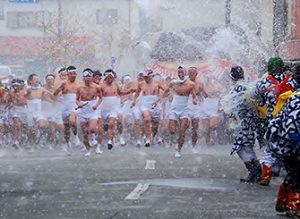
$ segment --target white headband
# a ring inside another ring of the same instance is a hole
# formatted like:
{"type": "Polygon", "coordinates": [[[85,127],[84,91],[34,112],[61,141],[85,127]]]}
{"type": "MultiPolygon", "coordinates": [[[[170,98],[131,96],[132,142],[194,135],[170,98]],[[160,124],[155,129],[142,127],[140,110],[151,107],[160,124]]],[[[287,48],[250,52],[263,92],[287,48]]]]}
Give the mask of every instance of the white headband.
{"type": "Polygon", "coordinates": [[[74,69],[67,69],[67,73],[74,72],[78,73],[77,72],[77,69],[76,68],[74,69]]]}
{"type": "Polygon", "coordinates": [[[123,81],[131,80],[131,77],[127,75],[128,76],[124,76],[123,81]]]}
{"type": "Polygon", "coordinates": [[[85,70],[83,73],[83,77],[84,77],[88,76],[93,77],[93,72],[89,70],[85,70]]]}
{"type": "Polygon", "coordinates": [[[115,75],[111,72],[106,72],[105,74],[104,72],[104,76],[106,79],[109,75],[113,77],[114,79],[115,75]]]}

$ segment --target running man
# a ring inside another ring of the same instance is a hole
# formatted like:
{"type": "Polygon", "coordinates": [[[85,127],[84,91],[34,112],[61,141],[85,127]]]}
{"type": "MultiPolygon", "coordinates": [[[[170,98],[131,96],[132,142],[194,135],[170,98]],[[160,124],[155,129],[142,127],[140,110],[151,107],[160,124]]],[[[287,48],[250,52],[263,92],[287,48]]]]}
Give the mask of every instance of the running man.
{"type": "Polygon", "coordinates": [[[70,65],[67,69],[68,76],[67,80],[62,82],[60,86],[54,91],[54,96],[57,96],[61,91],[63,95],[63,104],[62,117],[64,125],[64,137],[67,144],[67,146],[65,150],[68,155],[70,155],[70,151],[69,150],[71,146],[70,141],[69,143],[70,139],[71,127],[73,132],[73,133],[78,139],[77,135],[76,110],[77,107],[76,102],[76,95],[77,89],[81,86],[81,82],[77,81],[76,79],[77,75],[77,71],[75,67],[70,65]]]}
{"type": "MultiPolygon", "coordinates": [[[[179,134],[175,151],[176,149],[175,157],[180,159],[181,155],[181,150],[183,146],[185,138],[185,132],[189,125],[188,108],[187,108],[189,96],[191,93],[192,97],[192,102],[195,106],[197,103],[195,88],[195,83],[189,80],[188,76],[186,75],[186,71],[183,67],[179,66],[177,70],[178,78],[170,82],[168,87],[163,94],[163,96],[167,95],[171,89],[174,93],[173,99],[170,107],[169,116],[169,129],[171,136],[171,143],[175,137],[177,123],[179,123],[179,134]]],[[[154,106],[156,105],[161,98],[154,102],[154,106]]]]}
{"type": "MultiPolygon", "coordinates": [[[[98,120],[97,109],[101,103],[102,99],[101,88],[97,84],[93,83],[93,71],[88,68],[83,71],[83,75],[84,85],[80,86],[77,91],[76,96],[76,103],[79,109],[78,112],[78,117],[83,134],[83,142],[86,148],[87,152],[84,156],[90,156],[92,147],[89,142],[89,136],[97,133],[97,124],[98,120]]],[[[100,149],[99,144],[97,144],[96,153],[98,154],[102,153],[100,149]]]]}
{"type": "Polygon", "coordinates": [[[104,82],[101,87],[101,89],[103,96],[103,101],[101,105],[101,116],[103,120],[107,125],[108,123],[108,142],[107,144],[110,151],[113,147],[113,138],[115,134],[115,125],[121,105],[120,104],[120,96],[129,94],[132,91],[125,92],[121,91],[121,90],[118,84],[116,83],[115,78],[116,73],[111,69],[109,69],[104,72],[104,78],[105,76],[104,82]]]}
{"type": "Polygon", "coordinates": [[[197,154],[197,151],[195,147],[198,140],[198,132],[200,119],[201,113],[201,108],[200,103],[203,98],[203,97],[207,97],[207,95],[202,84],[198,81],[196,80],[197,78],[198,72],[196,67],[190,67],[188,70],[188,74],[190,81],[194,82],[195,84],[195,93],[197,97],[197,103],[195,106],[193,103],[193,98],[191,94],[189,96],[188,105],[188,109],[189,117],[191,121],[192,129],[192,140],[193,152],[197,154]]]}
{"type": "Polygon", "coordinates": [[[161,107],[156,104],[153,107],[153,104],[157,99],[159,95],[160,90],[164,91],[165,87],[163,83],[159,81],[153,79],[154,75],[153,71],[150,68],[149,70],[145,70],[143,73],[144,81],[140,82],[132,103],[132,107],[136,105],[137,98],[139,97],[140,93],[142,93],[141,100],[140,108],[143,114],[144,122],[145,143],[145,147],[149,147],[150,146],[151,136],[151,124],[152,122],[152,126],[153,138],[154,138],[157,133],[159,124],[161,111],[161,107]]]}

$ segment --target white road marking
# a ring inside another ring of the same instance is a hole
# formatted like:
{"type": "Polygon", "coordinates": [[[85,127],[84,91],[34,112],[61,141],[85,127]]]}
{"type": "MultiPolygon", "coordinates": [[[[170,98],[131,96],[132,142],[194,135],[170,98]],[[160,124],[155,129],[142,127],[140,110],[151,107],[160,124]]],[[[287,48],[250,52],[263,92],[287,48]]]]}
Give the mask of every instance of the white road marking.
{"type": "Polygon", "coordinates": [[[148,189],[150,184],[138,184],[134,190],[125,197],[125,200],[135,200],[139,199],[140,196],[148,189]]]}
{"type": "Polygon", "coordinates": [[[155,169],[155,165],[156,161],[154,160],[147,160],[146,163],[145,169],[155,170],[153,169],[155,169]]]}

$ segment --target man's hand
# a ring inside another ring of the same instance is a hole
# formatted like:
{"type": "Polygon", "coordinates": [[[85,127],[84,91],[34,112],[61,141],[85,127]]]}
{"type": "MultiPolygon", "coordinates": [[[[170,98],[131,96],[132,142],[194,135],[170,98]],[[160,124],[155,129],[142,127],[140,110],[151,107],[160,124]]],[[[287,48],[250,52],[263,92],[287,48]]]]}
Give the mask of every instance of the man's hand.
{"type": "Polygon", "coordinates": [[[155,108],[157,105],[157,101],[154,101],[152,104],[152,108],[155,108]]]}
{"type": "Polygon", "coordinates": [[[74,109],[77,110],[87,105],[89,102],[84,103],[80,102],[76,108],[74,109]]]}
{"type": "Polygon", "coordinates": [[[219,107],[218,110],[219,113],[223,113],[224,112],[224,108],[223,107],[219,107]]]}
{"type": "Polygon", "coordinates": [[[136,89],[132,88],[131,88],[128,90],[129,94],[132,93],[136,92],[136,89]]]}
{"type": "Polygon", "coordinates": [[[131,104],[131,108],[135,107],[136,103],[136,100],[133,100],[131,104]]]}
{"type": "Polygon", "coordinates": [[[195,98],[193,98],[193,101],[192,101],[194,105],[197,105],[197,99],[195,98]]]}
{"type": "Polygon", "coordinates": [[[97,109],[99,105],[97,104],[96,104],[92,106],[92,109],[95,110],[97,109]]]}

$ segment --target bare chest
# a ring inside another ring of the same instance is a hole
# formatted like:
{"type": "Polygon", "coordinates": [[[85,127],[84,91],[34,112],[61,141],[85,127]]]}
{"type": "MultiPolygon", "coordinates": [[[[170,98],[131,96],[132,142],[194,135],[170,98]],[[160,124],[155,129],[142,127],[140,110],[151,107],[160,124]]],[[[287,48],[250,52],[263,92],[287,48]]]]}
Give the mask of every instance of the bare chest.
{"type": "Polygon", "coordinates": [[[149,85],[148,84],[144,84],[141,89],[144,96],[145,95],[158,95],[159,89],[158,85],[157,84],[153,84],[149,85]]]}
{"type": "Polygon", "coordinates": [[[177,95],[184,96],[188,96],[191,92],[191,87],[189,85],[185,84],[177,84],[173,86],[173,90],[177,95]]]}
{"type": "Polygon", "coordinates": [[[41,99],[42,97],[42,89],[38,89],[36,90],[31,90],[31,92],[28,99],[41,99]]]}
{"type": "Polygon", "coordinates": [[[85,87],[81,89],[80,92],[81,99],[84,101],[92,100],[96,99],[97,95],[97,89],[95,87],[89,88],[90,87],[85,87]]]}
{"type": "Polygon", "coordinates": [[[77,83],[67,83],[64,87],[62,92],[63,94],[72,93],[76,93],[79,86],[77,83]]]}
{"type": "Polygon", "coordinates": [[[113,86],[109,86],[105,85],[102,87],[102,93],[104,97],[107,96],[118,96],[118,90],[117,86],[111,85],[113,86]]]}

